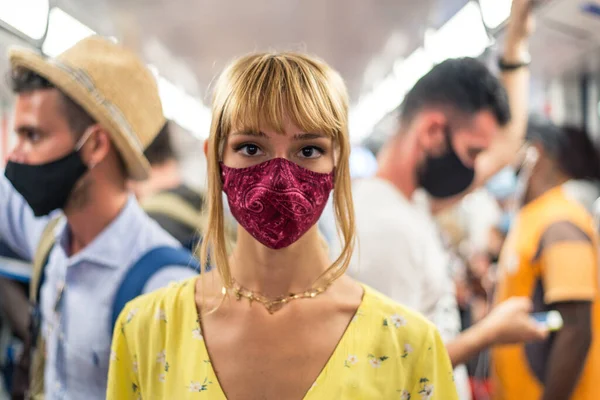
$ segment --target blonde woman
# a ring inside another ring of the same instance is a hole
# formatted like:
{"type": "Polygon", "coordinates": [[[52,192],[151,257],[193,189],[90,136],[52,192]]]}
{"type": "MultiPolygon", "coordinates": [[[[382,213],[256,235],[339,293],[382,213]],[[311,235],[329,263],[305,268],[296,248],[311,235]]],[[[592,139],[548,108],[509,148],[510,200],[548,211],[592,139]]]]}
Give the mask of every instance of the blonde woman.
{"type": "Polygon", "coordinates": [[[133,301],[124,310],[115,328],[109,376],[108,399],[115,399],[425,399],[456,399],[450,362],[436,329],[420,316],[344,275],[354,247],[354,218],[350,189],[348,128],[347,123],[348,101],[345,86],[340,76],[322,61],[299,53],[252,54],[235,61],[224,72],[215,86],[211,132],[206,147],[209,169],[209,225],[201,251],[202,261],[210,254],[211,272],[133,301]],[[315,225],[332,190],[339,228],[345,243],[341,257],[331,265],[315,225]],[[221,192],[226,192],[231,211],[239,223],[238,240],[230,257],[226,255],[221,192]]]}

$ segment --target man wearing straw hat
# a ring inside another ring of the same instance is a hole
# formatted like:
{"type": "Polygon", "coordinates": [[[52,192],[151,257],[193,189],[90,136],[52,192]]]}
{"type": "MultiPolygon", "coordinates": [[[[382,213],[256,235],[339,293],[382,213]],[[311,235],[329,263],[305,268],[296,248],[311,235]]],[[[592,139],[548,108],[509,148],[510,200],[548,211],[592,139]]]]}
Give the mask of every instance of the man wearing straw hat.
{"type": "Polygon", "coordinates": [[[126,188],[127,179],[143,180],[148,177],[149,165],[142,153],[165,123],[156,83],[151,73],[133,53],[110,41],[94,36],[81,41],[54,59],[46,59],[36,53],[19,49],[11,50],[9,56],[12,69],[12,82],[16,97],[14,125],[18,138],[0,182],[0,235],[13,250],[44,272],[39,275],[40,283],[32,278],[30,297],[37,303],[42,326],[31,328],[35,348],[29,397],[52,399],[104,399],[112,330],[111,317],[125,283],[141,279],[140,292],[147,292],[177,280],[191,276],[194,272],[182,263],[169,263],[151,276],[131,278],[131,273],[153,249],[171,249],[180,247],[179,243],[147,216],[126,188]],[[65,218],[53,218],[55,213],[65,218]]]}

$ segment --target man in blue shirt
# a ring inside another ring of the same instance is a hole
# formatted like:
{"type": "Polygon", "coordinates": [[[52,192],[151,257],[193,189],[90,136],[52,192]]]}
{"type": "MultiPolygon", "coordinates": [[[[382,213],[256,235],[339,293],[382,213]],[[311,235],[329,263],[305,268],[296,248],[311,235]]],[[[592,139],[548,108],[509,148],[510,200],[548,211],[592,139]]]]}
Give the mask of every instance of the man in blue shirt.
{"type": "MultiPolygon", "coordinates": [[[[162,246],[180,247],[179,243],[147,216],[126,188],[127,179],[147,179],[149,165],[142,153],[165,122],[155,80],[151,73],[133,53],[110,41],[96,36],[81,41],[54,59],[47,59],[27,50],[12,50],[9,55],[12,69],[12,83],[16,98],[14,124],[17,140],[6,167],[6,177],[0,178],[0,237],[26,261],[34,258],[43,231],[51,219],[50,214],[65,214],[54,230],[56,243],[49,254],[40,294],[41,334],[45,342],[44,399],[104,399],[111,342],[111,312],[116,292],[128,270],[149,250],[162,246]]],[[[146,282],[144,293],[195,274],[189,268],[172,266],[160,270],[146,282]]]]}

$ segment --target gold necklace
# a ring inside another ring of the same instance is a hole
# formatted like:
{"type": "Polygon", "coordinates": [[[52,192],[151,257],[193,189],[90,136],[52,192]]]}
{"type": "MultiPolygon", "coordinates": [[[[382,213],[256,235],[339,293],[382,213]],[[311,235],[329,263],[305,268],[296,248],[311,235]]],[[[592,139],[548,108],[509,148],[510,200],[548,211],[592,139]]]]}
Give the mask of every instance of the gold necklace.
{"type": "Polygon", "coordinates": [[[309,289],[301,293],[292,293],[280,296],[274,299],[271,299],[261,293],[250,290],[242,286],[233,279],[233,286],[231,289],[237,301],[243,298],[249,299],[250,305],[254,301],[262,304],[267,310],[271,314],[281,309],[286,304],[294,300],[308,298],[314,298],[326,291],[332,282],[330,281],[323,286],[309,289]]]}

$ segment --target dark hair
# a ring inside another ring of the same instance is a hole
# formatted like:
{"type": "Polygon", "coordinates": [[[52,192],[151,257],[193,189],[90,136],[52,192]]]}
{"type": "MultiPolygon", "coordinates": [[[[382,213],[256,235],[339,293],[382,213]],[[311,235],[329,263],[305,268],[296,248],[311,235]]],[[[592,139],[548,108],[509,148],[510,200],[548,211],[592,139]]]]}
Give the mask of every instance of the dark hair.
{"type": "Polygon", "coordinates": [[[510,119],[510,111],[507,93],[503,85],[488,69],[484,64],[473,58],[448,59],[437,65],[419,80],[407,94],[401,107],[400,116],[402,122],[408,123],[422,110],[429,107],[437,107],[446,108],[460,113],[459,117],[471,117],[478,112],[486,110],[492,112],[500,126],[506,125],[510,119]]]}
{"type": "Polygon", "coordinates": [[[562,172],[574,179],[583,179],[600,180],[600,157],[597,148],[586,130],[580,127],[569,125],[562,127],[557,126],[550,122],[534,115],[529,121],[526,138],[528,142],[541,144],[544,149],[557,163],[562,172]]]}
{"type": "Polygon", "coordinates": [[[64,115],[70,129],[77,138],[81,137],[87,128],[96,122],[83,108],[58,88],[51,82],[42,76],[30,70],[19,68],[13,70],[11,74],[11,87],[14,93],[18,94],[41,90],[45,90],[54,89],[58,90],[61,95],[63,105],[64,115]]]}
{"type": "Polygon", "coordinates": [[[156,137],[146,149],[144,153],[151,165],[159,165],[171,160],[176,159],[176,155],[172,145],[170,127],[169,121],[161,129],[156,137]]]}

